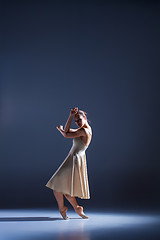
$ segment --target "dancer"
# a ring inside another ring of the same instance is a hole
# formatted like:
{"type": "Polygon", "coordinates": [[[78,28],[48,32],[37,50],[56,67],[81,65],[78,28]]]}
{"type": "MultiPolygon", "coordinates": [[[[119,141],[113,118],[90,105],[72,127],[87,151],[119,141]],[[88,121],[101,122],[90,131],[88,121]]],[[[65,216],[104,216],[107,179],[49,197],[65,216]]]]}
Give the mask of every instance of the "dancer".
{"type": "Polygon", "coordinates": [[[82,199],[89,199],[90,197],[88,179],[87,171],[86,158],[85,152],[89,145],[91,141],[92,135],[92,131],[91,127],[88,122],[87,117],[87,113],[81,110],[76,107],[76,108],[71,109],[68,119],[63,130],[63,125],[59,125],[57,128],[60,132],[65,138],[73,138],[73,144],[67,156],[60,166],[50,179],[45,186],[53,190],[54,195],[57,201],[59,210],[64,220],[69,219],[66,214],[68,208],[64,205],[63,194],[73,207],[76,213],[83,218],[88,218],[83,211],[83,207],[78,205],[75,197],[78,197],[82,199]],[[71,129],[70,127],[73,117],[75,122],[79,128],[75,129],[71,129]]]}

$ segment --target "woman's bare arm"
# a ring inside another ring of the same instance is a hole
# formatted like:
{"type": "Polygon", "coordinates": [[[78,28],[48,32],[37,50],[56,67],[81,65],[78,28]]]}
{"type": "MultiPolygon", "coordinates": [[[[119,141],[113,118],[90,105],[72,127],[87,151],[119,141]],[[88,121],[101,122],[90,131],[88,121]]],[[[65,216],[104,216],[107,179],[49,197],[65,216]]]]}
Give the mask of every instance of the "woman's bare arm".
{"type": "MultiPolygon", "coordinates": [[[[78,130],[79,129],[81,128],[73,129],[70,128],[68,132],[74,132],[78,130]]],[[[56,128],[61,128],[59,129],[64,130],[62,125],[60,125],[56,128]]]]}
{"type": "Polygon", "coordinates": [[[60,132],[65,138],[74,138],[82,136],[85,136],[85,132],[83,128],[77,130],[73,132],[66,132],[61,128],[57,127],[57,128],[60,132]]]}
{"type": "Polygon", "coordinates": [[[64,130],[66,133],[69,132],[69,131],[73,117],[73,114],[70,114],[64,128],[64,130]]]}
{"type": "Polygon", "coordinates": [[[73,129],[71,129],[70,127],[69,132],[73,133],[71,132],[75,132],[79,129],[81,128],[73,129]]]}
{"type": "Polygon", "coordinates": [[[73,108],[72,110],[71,108],[70,114],[64,128],[64,130],[66,133],[69,132],[69,131],[71,124],[74,114],[78,111],[78,108],[73,108]]]}

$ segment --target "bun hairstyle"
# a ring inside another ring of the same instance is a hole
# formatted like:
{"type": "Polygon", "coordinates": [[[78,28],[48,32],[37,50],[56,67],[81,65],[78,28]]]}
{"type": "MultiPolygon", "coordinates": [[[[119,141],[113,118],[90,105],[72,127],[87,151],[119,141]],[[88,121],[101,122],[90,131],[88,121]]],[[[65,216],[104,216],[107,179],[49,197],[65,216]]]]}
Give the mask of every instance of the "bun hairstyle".
{"type": "Polygon", "coordinates": [[[87,113],[81,110],[77,110],[79,111],[76,113],[82,114],[82,115],[87,117],[87,113]]]}
{"type": "Polygon", "coordinates": [[[89,119],[88,121],[87,114],[85,111],[79,110],[78,110],[77,114],[80,114],[84,117],[86,117],[86,119],[89,123],[90,121],[89,119]]]}

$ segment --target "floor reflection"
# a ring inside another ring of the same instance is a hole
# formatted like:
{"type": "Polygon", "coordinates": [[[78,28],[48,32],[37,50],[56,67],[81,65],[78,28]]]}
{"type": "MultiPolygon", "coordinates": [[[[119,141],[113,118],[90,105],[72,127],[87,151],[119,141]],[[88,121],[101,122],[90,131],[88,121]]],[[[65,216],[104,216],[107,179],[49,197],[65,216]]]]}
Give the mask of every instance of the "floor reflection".
{"type": "MultiPolygon", "coordinates": [[[[58,234],[56,239],[59,240],[90,240],[90,238],[89,234],[85,234],[83,231],[83,233],[77,232],[72,232],[68,234],[64,233],[60,233],[58,234]]],[[[55,236],[54,236],[52,240],[55,240],[55,236]]]]}
{"type": "Polygon", "coordinates": [[[150,214],[131,214],[99,212],[87,212],[89,219],[83,219],[78,216],[78,218],[76,212],[68,211],[69,220],[63,220],[60,215],[59,212],[52,209],[48,210],[43,209],[35,210],[22,209],[20,210],[0,210],[0,239],[5,240],[103,240],[136,240],[160,240],[160,215],[150,214]]]}

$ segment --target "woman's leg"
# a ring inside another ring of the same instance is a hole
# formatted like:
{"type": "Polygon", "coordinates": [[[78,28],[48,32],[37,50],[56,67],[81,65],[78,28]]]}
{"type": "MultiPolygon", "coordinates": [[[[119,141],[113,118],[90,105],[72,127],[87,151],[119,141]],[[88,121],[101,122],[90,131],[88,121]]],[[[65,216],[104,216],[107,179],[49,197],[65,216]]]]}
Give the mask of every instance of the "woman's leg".
{"type": "Polygon", "coordinates": [[[70,195],[66,194],[64,194],[66,198],[70,203],[73,207],[74,209],[77,213],[77,214],[83,218],[89,218],[84,214],[83,210],[83,207],[78,205],[77,201],[76,201],[75,197],[71,197],[70,195]]]}
{"type": "Polygon", "coordinates": [[[54,189],[53,191],[54,195],[57,201],[59,210],[61,214],[64,219],[68,219],[67,215],[66,217],[66,213],[68,209],[68,208],[64,206],[64,203],[63,194],[59,192],[56,192],[54,189]]]}
{"type": "Polygon", "coordinates": [[[56,192],[54,189],[53,191],[54,195],[57,201],[57,202],[59,209],[65,208],[64,207],[64,203],[63,194],[59,192],[56,192]]]}
{"type": "Polygon", "coordinates": [[[63,195],[66,197],[66,198],[70,203],[73,207],[75,210],[78,206],[78,204],[75,198],[76,197],[71,197],[70,195],[66,194],[63,195]]]}

